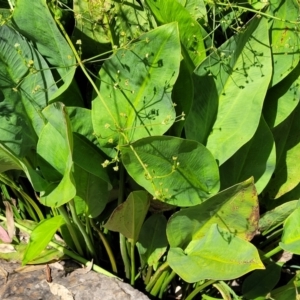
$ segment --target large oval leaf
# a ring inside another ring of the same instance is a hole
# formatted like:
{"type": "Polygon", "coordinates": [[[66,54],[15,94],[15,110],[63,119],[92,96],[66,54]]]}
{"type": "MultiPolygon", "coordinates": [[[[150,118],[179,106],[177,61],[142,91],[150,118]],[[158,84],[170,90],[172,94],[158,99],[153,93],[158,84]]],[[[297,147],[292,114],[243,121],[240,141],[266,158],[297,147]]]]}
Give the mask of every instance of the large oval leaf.
{"type": "Polygon", "coordinates": [[[298,64],[300,56],[299,52],[300,48],[299,47],[300,41],[298,33],[299,28],[299,24],[296,25],[292,22],[298,22],[299,14],[299,4],[294,0],[286,1],[272,0],[269,11],[276,17],[273,21],[273,23],[270,29],[270,33],[272,52],[273,73],[271,85],[273,86],[287,76],[298,64]],[[284,22],[283,20],[287,20],[289,22],[284,22]]]}
{"type": "Polygon", "coordinates": [[[119,143],[124,144],[123,138],[119,141],[121,131],[126,136],[125,143],[147,136],[164,134],[175,121],[175,112],[171,98],[171,91],[178,75],[180,62],[180,43],[177,23],[172,23],[160,27],[141,36],[129,46],[125,49],[121,49],[115,52],[113,56],[103,64],[99,74],[102,82],[100,88],[101,98],[96,98],[92,104],[92,118],[94,129],[99,141],[100,145],[105,146],[112,147],[119,143]]]}
{"type": "Polygon", "coordinates": [[[270,128],[276,127],[288,117],[294,110],[297,106],[299,102],[300,96],[300,79],[299,75],[300,69],[300,62],[292,72],[276,85],[269,90],[266,96],[263,111],[264,116],[270,128]]]}
{"type": "MultiPolygon", "coordinates": [[[[48,6],[53,5],[45,0],[34,1],[28,0],[21,0],[16,2],[16,4],[13,15],[13,21],[18,26],[18,30],[33,42],[34,42],[39,52],[45,57],[51,65],[57,67],[56,70],[64,83],[56,92],[56,93],[52,95],[51,100],[61,95],[71,85],[76,69],[75,57],[70,47],[58,28],[57,27],[54,18],[53,18],[48,6]]],[[[80,93],[72,93],[73,99],[72,98],[73,104],[77,99],[75,98],[80,97],[80,93]]],[[[58,99],[62,101],[66,100],[66,97],[58,99]]]]}
{"type": "Polygon", "coordinates": [[[252,176],[254,177],[257,193],[260,194],[268,183],[275,169],[276,161],[276,153],[274,140],[270,130],[263,118],[262,117],[256,132],[250,141],[249,141],[244,145],[220,167],[221,187],[223,189],[231,186],[252,176]]]}
{"type": "Polygon", "coordinates": [[[101,164],[104,160],[99,150],[91,142],[81,135],[74,133],[73,138],[74,145],[73,152],[74,170],[73,174],[76,185],[76,195],[75,199],[76,210],[78,214],[84,213],[89,217],[95,218],[102,212],[106,205],[108,200],[108,194],[111,187],[110,181],[105,169],[101,167],[101,164]]]}
{"type": "Polygon", "coordinates": [[[155,136],[141,139],[130,145],[120,147],[123,162],[126,169],[134,180],[152,194],[155,198],[173,205],[182,206],[192,206],[201,202],[219,191],[219,176],[217,164],[209,151],[201,144],[197,142],[183,139],[165,136],[155,136]]]}
{"type": "Polygon", "coordinates": [[[266,189],[271,199],[276,199],[290,191],[298,185],[300,180],[300,170],[298,166],[300,146],[300,124],[299,120],[300,108],[300,103],[298,105],[291,115],[273,129],[273,134],[276,146],[276,150],[277,162],[275,171],[266,189]]]}
{"type": "Polygon", "coordinates": [[[46,122],[40,111],[48,104],[48,100],[57,89],[54,79],[45,60],[32,45],[25,40],[22,36],[13,29],[5,25],[0,27],[1,44],[0,42],[0,99],[0,109],[1,113],[0,118],[0,141],[15,154],[20,157],[25,156],[31,148],[36,146],[37,137],[46,122]]]}
{"type": "Polygon", "coordinates": [[[250,243],[221,229],[215,224],[213,224],[208,231],[203,239],[192,241],[184,251],[180,248],[170,248],[168,255],[167,260],[172,269],[184,280],[191,283],[206,279],[223,280],[228,280],[237,278],[255,269],[264,269],[264,266],[260,260],[257,249],[250,243]]]}
{"type": "Polygon", "coordinates": [[[259,124],[262,106],[272,73],[271,58],[268,35],[268,23],[266,18],[254,18],[243,32],[229,39],[216,51],[211,55],[196,69],[194,86],[195,90],[193,106],[187,118],[185,128],[187,137],[204,143],[221,165],[243,145],[252,138],[259,124]]]}
{"type": "Polygon", "coordinates": [[[178,22],[181,43],[182,45],[182,53],[185,59],[185,62],[191,72],[202,62],[206,55],[200,24],[194,19],[192,17],[189,11],[181,5],[178,1],[170,0],[146,0],[146,2],[150,8],[152,12],[156,18],[160,23],[164,24],[175,21],[178,22]]]}
{"type": "Polygon", "coordinates": [[[206,233],[209,227],[213,224],[218,224],[219,228],[224,228],[236,235],[247,240],[251,240],[257,230],[258,225],[259,213],[257,194],[253,182],[253,178],[250,179],[227,189],[210,198],[203,203],[180,211],[172,215],[168,222],[167,229],[167,235],[169,243],[171,247],[184,247],[192,240],[201,239],[206,233]]]}

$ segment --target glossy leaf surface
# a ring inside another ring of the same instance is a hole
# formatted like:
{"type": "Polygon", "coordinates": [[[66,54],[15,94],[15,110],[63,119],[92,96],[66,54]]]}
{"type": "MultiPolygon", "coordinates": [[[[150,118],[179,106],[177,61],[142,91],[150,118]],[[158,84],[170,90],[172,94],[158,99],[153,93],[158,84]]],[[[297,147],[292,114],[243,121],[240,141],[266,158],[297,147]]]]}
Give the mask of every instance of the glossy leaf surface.
{"type": "MultiPolygon", "coordinates": [[[[14,11],[13,18],[14,23],[18,26],[19,31],[34,42],[38,50],[43,56],[47,57],[47,61],[53,66],[58,67],[57,71],[64,83],[51,98],[52,99],[56,98],[64,92],[71,84],[76,68],[74,55],[70,47],[58,28],[49,8],[53,4],[48,2],[45,0],[35,1],[33,2],[29,0],[21,0],[16,3],[14,11]]],[[[73,93],[73,101],[76,100],[73,93]]],[[[58,100],[62,101],[63,97],[58,100]]]]}
{"type": "Polygon", "coordinates": [[[185,126],[187,138],[196,140],[207,145],[208,148],[221,165],[229,158],[242,146],[252,138],[257,129],[260,119],[260,114],[265,96],[268,88],[272,73],[271,56],[269,45],[267,20],[263,18],[259,20],[254,18],[244,32],[229,39],[216,51],[205,59],[195,71],[194,84],[194,102],[185,126]]]}
{"type": "Polygon", "coordinates": [[[298,121],[298,116],[300,112],[300,105],[298,104],[296,108],[291,115],[281,123],[272,130],[276,146],[276,154],[277,158],[276,167],[275,171],[266,189],[271,199],[276,199],[280,197],[290,191],[298,185],[300,177],[300,170],[298,166],[299,153],[300,149],[300,134],[298,134],[300,131],[300,124],[298,121]]]}
{"type": "Polygon", "coordinates": [[[222,185],[222,189],[229,187],[252,176],[254,177],[257,193],[260,194],[267,185],[275,169],[276,163],[276,154],[275,145],[272,134],[264,119],[262,118],[256,131],[251,140],[244,145],[228,160],[220,167],[220,174],[222,185]]]}
{"type": "Polygon", "coordinates": [[[155,16],[159,23],[165,24],[176,21],[178,24],[180,36],[182,47],[182,53],[185,59],[185,61],[191,73],[199,64],[206,57],[202,34],[201,33],[201,27],[197,21],[191,17],[191,15],[178,1],[168,0],[146,0],[146,2],[155,16]]]}
{"type": "Polygon", "coordinates": [[[165,136],[156,136],[138,140],[129,146],[121,146],[122,161],[130,176],[134,178],[136,182],[142,186],[157,199],[173,205],[182,206],[192,206],[200,203],[218,191],[219,187],[219,177],[217,165],[212,155],[204,146],[197,142],[183,139],[165,136]]]}
{"type": "Polygon", "coordinates": [[[169,219],[167,227],[167,235],[169,243],[171,247],[184,247],[193,240],[198,240],[204,237],[207,231],[212,224],[217,224],[220,229],[227,229],[234,235],[246,240],[251,240],[256,232],[259,218],[258,203],[257,194],[253,182],[253,178],[227,189],[210,198],[203,203],[177,212],[169,219]]]}
{"type": "Polygon", "coordinates": [[[171,91],[179,73],[180,57],[180,43],[177,23],[171,23],[155,29],[141,36],[126,48],[117,50],[113,56],[103,64],[99,74],[102,81],[100,88],[101,98],[95,96],[92,106],[92,117],[93,125],[96,135],[101,146],[112,147],[119,143],[122,144],[135,141],[140,138],[157,134],[164,134],[175,121],[175,110],[171,98],[171,91]]]}
{"type": "Polygon", "coordinates": [[[206,279],[223,280],[230,280],[241,276],[255,269],[264,269],[264,266],[260,260],[257,250],[252,244],[232,234],[225,230],[220,229],[216,224],[213,224],[207,232],[204,238],[197,240],[192,240],[185,250],[171,247],[168,254],[167,260],[172,269],[184,280],[191,283],[206,279]]]}

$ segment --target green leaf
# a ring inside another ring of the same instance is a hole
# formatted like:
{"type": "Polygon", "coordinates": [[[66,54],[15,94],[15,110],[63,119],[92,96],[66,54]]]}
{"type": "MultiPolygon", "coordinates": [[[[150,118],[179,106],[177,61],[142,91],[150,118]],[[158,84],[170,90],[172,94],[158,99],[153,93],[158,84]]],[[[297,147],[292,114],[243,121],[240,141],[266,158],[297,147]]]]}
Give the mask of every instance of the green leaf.
{"type": "Polygon", "coordinates": [[[156,26],[153,16],[141,5],[137,1],[133,0],[126,0],[128,1],[121,2],[113,1],[114,9],[110,11],[110,18],[114,17],[115,21],[113,24],[113,30],[111,34],[114,38],[116,43],[120,46],[124,46],[132,40],[147,32],[156,26]]]}
{"type": "Polygon", "coordinates": [[[197,21],[193,19],[188,10],[185,9],[181,4],[176,1],[172,0],[146,0],[147,4],[158,21],[163,24],[170,23],[175,21],[178,22],[181,43],[182,45],[182,53],[190,71],[191,72],[201,63],[206,56],[205,49],[201,32],[201,27],[197,21]]]}
{"type": "Polygon", "coordinates": [[[22,36],[13,29],[5,25],[0,27],[0,36],[3,41],[0,45],[0,108],[1,112],[0,119],[0,141],[15,154],[19,157],[24,157],[30,149],[36,146],[37,138],[46,121],[41,112],[41,111],[47,104],[49,99],[57,89],[55,82],[47,64],[43,57],[22,36]]]}
{"type": "Polygon", "coordinates": [[[65,107],[62,103],[58,102],[47,106],[43,111],[44,116],[47,118],[48,122],[44,127],[40,135],[37,147],[38,161],[41,172],[46,179],[54,184],[49,186],[47,190],[43,191],[40,196],[40,200],[44,205],[52,207],[57,207],[69,201],[75,197],[76,191],[73,175],[73,160],[72,156],[73,144],[73,140],[70,123],[66,112],[65,107]]]}
{"type": "Polygon", "coordinates": [[[270,295],[271,299],[282,300],[286,300],[297,299],[297,297],[299,297],[300,290],[299,285],[300,287],[300,271],[296,271],[296,275],[285,285],[271,291],[270,295]]]}
{"type": "Polygon", "coordinates": [[[300,39],[297,33],[299,29],[299,24],[296,25],[291,22],[298,22],[298,16],[299,4],[294,0],[288,1],[272,0],[270,7],[270,13],[279,19],[274,19],[270,31],[271,47],[272,51],[273,73],[271,85],[272,87],[286,77],[297,65],[300,57],[299,52],[300,48],[299,47],[300,39]],[[286,22],[281,20],[289,20],[286,22]]]}
{"type": "Polygon", "coordinates": [[[107,27],[109,26],[108,20],[108,16],[107,12],[109,11],[111,5],[111,1],[99,2],[79,0],[74,0],[73,5],[75,20],[75,26],[72,35],[73,44],[78,40],[81,40],[82,48],[83,58],[91,57],[110,50],[111,46],[110,42],[112,37],[107,27]]]}
{"type": "Polygon", "coordinates": [[[105,169],[101,165],[105,160],[95,146],[81,135],[74,133],[73,137],[74,147],[73,153],[74,167],[74,173],[73,173],[76,185],[76,194],[75,201],[77,214],[85,213],[89,217],[95,218],[102,212],[106,205],[108,200],[109,191],[111,188],[111,184],[105,169]],[[80,205],[83,209],[79,209],[80,205]]]}
{"type": "Polygon", "coordinates": [[[268,36],[268,22],[266,18],[253,18],[246,29],[228,40],[212,54],[195,70],[194,83],[194,101],[191,111],[186,120],[185,130],[187,138],[193,139],[205,144],[221,165],[229,158],[242,146],[252,138],[256,131],[260,120],[260,114],[267,89],[272,75],[271,58],[268,36]]]}
{"type": "Polygon", "coordinates": [[[84,108],[80,107],[76,107],[72,106],[74,107],[66,107],[66,110],[68,114],[71,123],[72,131],[84,137],[97,146],[99,146],[96,136],[95,136],[92,123],[91,110],[89,109],[84,108]]]}
{"type": "Polygon", "coordinates": [[[167,229],[167,235],[169,243],[171,247],[184,247],[192,240],[202,239],[212,224],[217,224],[219,228],[228,230],[233,234],[243,239],[250,240],[256,234],[258,223],[259,215],[257,194],[253,182],[253,178],[250,179],[227,189],[210,198],[203,203],[189,208],[184,209],[172,215],[168,222],[167,229]]]}
{"type": "Polygon", "coordinates": [[[202,0],[188,0],[186,1],[177,1],[180,2],[185,2],[185,4],[181,3],[190,14],[195,21],[196,19],[199,23],[199,19],[202,21],[206,21],[207,23],[207,16],[206,3],[202,0]]]}
{"type": "MultiPolygon", "coordinates": [[[[188,115],[192,105],[193,97],[194,93],[194,89],[192,77],[190,73],[184,60],[182,60],[180,66],[180,70],[179,75],[173,89],[172,93],[172,97],[175,107],[176,115],[180,115],[184,112],[187,116],[188,115]]],[[[169,135],[174,135],[180,137],[184,126],[184,120],[180,120],[179,122],[175,122],[171,128],[170,127],[169,135]]]]}
{"type": "Polygon", "coordinates": [[[0,173],[5,172],[5,171],[14,169],[17,170],[21,170],[22,168],[22,166],[18,158],[5,147],[4,145],[0,144],[0,173]]]}
{"type": "Polygon", "coordinates": [[[185,250],[171,247],[168,253],[167,261],[172,269],[185,281],[191,283],[206,279],[219,280],[229,280],[237,278],[255,269],[264,269],[264,266],[260,260],[257,249],[250,243],[238,237],[233,235],[229,232],[219,228],[216,224],[213,224],[206,233],[205,237],[199,240],[193,240],[185,250]]]}
{"type": "Polygon", "coordinates": [[[98,149],[87,139],[83,136],[77,133],[73,133],[73,144],[74,142],[73,151],[73,159],[74,163],[87,172],[96,176],[105,182],[106,182],[106,190],[111,188],[110,180],[108,176],[106,171],[101,164],[103,163],[105,159],[99,149],[98,149]]]}
{"type": "Polygon", "coordinates": [[[299,75],[300,69],[300,62],[291,73],[290,73],[282,80],[268,91],[266,97],[263,110],[263,114],[268,124],[272,128],[278,126],[282,122],[292,113],[297,106],[299,102],[300,94],[300,79],[299,75]]]}
{"type": "Polygon", "coordinates": [[[159,260],[165,252],[167,248],[168,244],[166,234],[166,230],[167,220],[163,214],[154,214],[148,218],[144,223],[141,230],[137,245],[138,250],[143,262],[149,266],[152,266],[157,264],[159,260]]]}
{"type": "Polygon", "coordinates": [[[85,213],[86,216],[92,218],[96,218],[104,209],[108,201],[109,189],[109,184],[105,181],[97,176],[83,169],[76,164],[75,163],[74,170],[74,178],[76,186],[76,196],[74,200],[75,201],[76,209],[77,214],[85,213]]]}
{"type": "Polygon", "coordinates": [[[262,215],[259,221],[259,230],[260,232],[267,231],[271,230],[271,229],[276,227],[280,224],[284,222],[287,217],[295,210],[298,205],[299,201],[298,200],[293,200],[283,204],[276,207],[272,210],[267,211],[266,213],[262,215]]]}
{"type": "Polygon", "coordinates": [[[64,224],[63,216],[58,215],[50,219],[46,219],[40,222],[34,229],[31,234],[29,242],[22,261],[22,265],[26,265],[29,262],[36,258],[46,247],[51,240],[53,236],[60,226],[64,224]]]}
{"type": "MultiPolygon", "coordinates": [[[[55,249],[51,248],[52,249],[46,249],[42,250],[40,254],[34,259],[27,263],[28,264],[43,264],[51,262],[58,261],[62,260],[66,258],[64,254],[61,252],[55,249]]],[[[14,245],[15,251],[16,252],[5,253],[1,253],[0,251],[0,259],[5,259],[3,260],[10,261],[21,262],[24,256],[27,246],[27,244],[17,244],[19,245],[14,245]]]]}
{"type": "Polygon", "coordinates": [[[296,208],[293,213],[285,220],[283,229],[283,233],[280,244],[279,244],[281,248],[292,253],[300,255],[300,207],[296,208]]]}
{"type": "Polygon", "coordinates": [[[249,275],[244,281],[242,286],[242,290],[243,296],[247,299],[255,299],[258,297],[264,296],[263,300],[271,290],[275,287],[278,282],[280,278],[281,272],[281,266],[275,263],[270,263],[272,264],[267,265],[265,270],[256,270],[249,275]]]}
{"type": "Polygon", "coordinates": [[[260,194],[268,183],[275,169],[276,161],[276,154],[275,145],[271,131],[262,117],[256,132],[250,141],[249,141],[244,145],[220,167],[221,189],[224,189],[244,180],[252,176],[254,177],[257,193],[260,194]]]}
{"type": "Polygon", "coordinates": [[[163,136],[155,136],[138,140],[132,144],[120,147],[122,161],[128,173],[138,184],[142,186],[157,199],[172,205],[183,206],[192,206],[200,203],[219,191],[219,177],[217,164],[209,151],[202,145],[197,142],[173,137],[163,136]]]}
{"type": "Polygon", "coordinates": [[[101,98],[96,98],[92,104],[92,116],[93,126],[101,146],[112,147],[119,143],[124,144],[149,135],[160,135],[165,133],[175,121],[175,112],[171,98],[171,91],[178,75],[180,62],[180,43],[177,25],[176,23],[172,23],[153,30],[141,36],[125,49],[118,49],[110,59],[105,61],[99,73],[102,83],[100,87],[101,98]],[[120,139],[120,132],[124,133],[120,139]],[[124,141],[123,135],[127,135],[124,141]]]}
{"type": "Polygon", "coordinates": [[[300,172],[298,165],[300,146],[300,136],[298,133],[300,130],[299,113],[300,115],[300,103],[298,105],[291,115],[273,129],[273,135],[276,146],[276,158],[277,156],[276,168],[271,180],[265,190],[269,194],[269,198],[276,199],[290,191],[299,184],[300,172]]]}
{"type": "MultiPolygon", "coordinates": [[[[46,0],[33,1],[27,0],[18,0],[14,9],[13,18],[14,23],[22,34],[31,40],[36,46],[38,50],[47,60],[52,66],[57,67],[56,69],[64,83],[51,98],[52,101],[66,91],[71,84],[76,70],[76,63],[74,55],[70,47],[58,28],[57,27],[55,21],[52,16],[46,0]]],[[[63,101],[65,97],[62,97],[58,100],[63,101]]]]}
{"type": "Polygon", "coordinates": [[[107,222],[104,226],[110,230],[119,232],[129,239],[133,241],[134,245],[138,239],[142,225],[147,214],[150,203],[149,198],[147,192],[143,191],[132,191],[129,195],[126,201],[118,206],[114,211],[107,222]]]}

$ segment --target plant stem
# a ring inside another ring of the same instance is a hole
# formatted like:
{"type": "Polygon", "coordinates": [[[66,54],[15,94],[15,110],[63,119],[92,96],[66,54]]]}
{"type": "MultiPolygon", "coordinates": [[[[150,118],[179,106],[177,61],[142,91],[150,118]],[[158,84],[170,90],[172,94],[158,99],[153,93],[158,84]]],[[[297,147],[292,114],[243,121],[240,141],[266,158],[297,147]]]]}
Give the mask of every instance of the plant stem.
{"type": "Polygon", "coordinates": [[[150,281],[147,285],[145,289],[146,289],[147,292],[151,292],[150,291],[154,285],[157,280],[165,269],[166,269],[170,266],[169,265],[167,261],[163,263],[156,271],[150,281]]]}
{"type": "Polygon", "coordinates": [[[96,257],[94,247],[89,237],[77,215],[75,205],[74,199],[73,199],[69,201],[69,207],[71,212],[72,218],[74,222],[78,227],[85,241],[87,248],[88,251],[92,257],[96,257]]]}
{"type": "Polygon", "coordinates": [[[264,257],[265,259],[269,258],[283,250],[280,246],[277,246],[277,247],[265,254],[264,253],[264,257]]]}
{"type": "Polygon", "coordinates": [[[131,266],[131,285],[134,286],[135,280],[135,244],[133,240],[131,240],[130,243],[130,248],[131,252],[130,250],[131,266]]]}
{"type": "MultiPolygon", "coordinates": [[[[85,224],[87,235],[88,235],[91,242],[93,243],[91,244],[94,245],[94,241],[93,234],[91,229],[91,225],[89,219],[90,219],[85,213],[85,224]]],[[[95,257],[94,261],[97,263],[95,264],[99,263],[99,259],[94,247],[95,246],[93,246],[94,252],[95,250],[94,259],[95,257]]]]}
{"type": "Polygon", "coordinates": [[[19,193],[25,200],[29,202],[29,203],[33,208],[36,213],[37,214],[40,221],[45,219],[40,209],[36,203],[19,187],[12,181],[11,181],[9,177],[2,173],[0,175],[0,179],[3,183],[7,185],[19,193]]]}
{"type": "Polygon", "coordinates": [[[176,275],[176,274],[172,269],[172,271],[169,275],[164,281],[161,287],[159,295],[159,299],[162,299],[163,298],[163,294],[164,292],[167,288],[170,283],[176,275]]]}
{"type": "Polygon", "coordinates": [[[64,207],[65,206],[61,206],[57,208],[64,219],[65,222],[70,234],[75,245],[76,249],[79,254],[83,256],[83,251],[80,244],[75,231],[73,227],[73,226],[70,221],[69,216],[64,207]]]}
{"type": "Polygon", "coordinates": [[[266,248],[265,247],[273,242],[277,239],[281,239],[280,238],[282,234],[283,228],[281,228],[277,230],[276,231],[271,233],[270,235],[266,237],[266,240],[259,245],[260,249],[266,248]]]}
{"type": "Polygon", "coordinates": [[[156,297],[159,292],[160,291],[165,279],[168,275],[169,273],[169,269],[165,269],[161,274],[155,283],[155,284],[150,293],[152,296],[156,297]]]}
{"type": "Polygon", "coordinates": [[[208,281],[194,289],[186,298],[185,300],[191,300],[202,290],[208,286],[214,283],[215,282],[217,281],[215,280],[208,280],[208,281]]]}
{"type": "Polygon", "coordinates": [[[109,108],[107,104],[102,97],[96,85],[88,73],[80,57],[79,56],[75,47],[60,21],[58,20],[60,19],[55,18],[55,20],[63,34],[67,41],[75,57],[78,64],[94,89],[97,95],[108,113],[115,124],[117,125],[117,121],[114,117],[109,108]]]}
{"type": "MultiPolygon", "coordinates": [[[[49,242],[49,246],[50,246],[79,262],[87,266],[91,263],[87,260],[71,251],[60,245],[55,242],[51,242],[53,241],[49,242]]],[[[97,265],[93,264],[92,269],[97,272],[107,276],[110,277],[116,278],[120,280],[122,280],[121,279],[114,275],[97,265]]],[[[15,222],[15,226],[20,229],[29,234],[33,233],[32,232],[31,230],[26,227],[15,222]]],[[[0,220],[2,220],[6,221],[6,218],[0,215],[0,220]]]]}
{"type": "Polygon", "coordinates": [[[112,251],[110,246],[101,230],[97,228],[97,227],[94,223],[92,219],[90,219],[90,222],[95,231],[97,232],[105,248],[109,258],[113,272],[116,274],[118,273],[116,262],[112,251]]]}
{"type": "Polygon", "coordinates": [[[125,236],[120,233],[119,235],[120,243],[120,250],[122,259],[124,264],[125,272],[125,277],[128,279],[132,278],[130,276],[131,271],[130,258],[129,260],[126,244],[126,240],[125,236]]]}
{"type": "Polygon", "coordinates": [[[209,296],[204,294],[203,296],[202,294],[202,299],[205,300],[222,300],[220,298],[216,298],[212,297],[209,296]]]}
{"type": "Polygon", "coordinates": [[[153,267],[152,266],[148,266],[146,276],[144,282],[144,283],[146,286],[149,282],[151,278],[153,270],[153,267]]]}
{"type": "MultiPolygon", "coordinates": [[[[125,275],[127,279],[130,279],[131,267],[126,244],[126,238],[120,233],[119,232],[120,250],[121,256],[124,264],[125,270],[125,275]]],[[[123,164],[120,164],[120,171],[119,188],[118,201],[118,205],[120,205],[124,200],[125,179],[125,170],[123,164]]]]}

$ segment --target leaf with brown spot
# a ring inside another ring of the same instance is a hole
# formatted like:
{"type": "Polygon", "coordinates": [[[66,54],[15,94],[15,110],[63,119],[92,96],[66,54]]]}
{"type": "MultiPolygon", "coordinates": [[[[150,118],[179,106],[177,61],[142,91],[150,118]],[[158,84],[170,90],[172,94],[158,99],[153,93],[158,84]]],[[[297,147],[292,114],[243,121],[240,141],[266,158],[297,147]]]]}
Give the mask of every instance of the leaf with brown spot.
{"type": "Polygon", "coordinates": [[[217,224],[219,228],[226,229],[232,234],[248,241],[252,239],[257,232],[259,216],[259,211],[258,200],[253,178],[247,180],[231,187],[215,195],[199,205],[184,209],[174,214],[170,219],[167,226],[167,236],[171,247],[184,247],[192,240],[202,239],[212,224],[217,224]]]}

